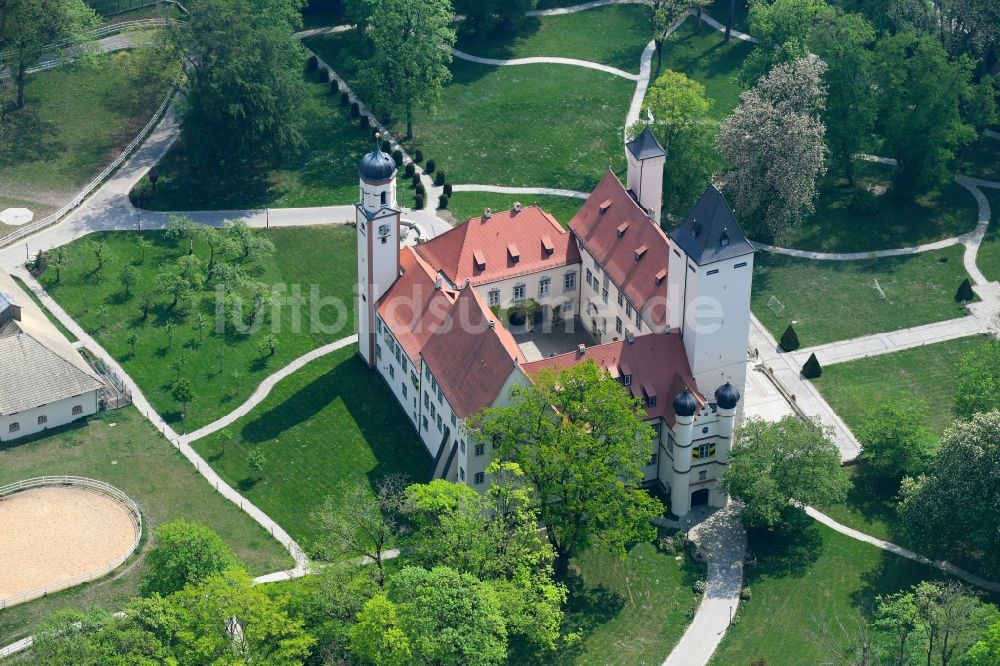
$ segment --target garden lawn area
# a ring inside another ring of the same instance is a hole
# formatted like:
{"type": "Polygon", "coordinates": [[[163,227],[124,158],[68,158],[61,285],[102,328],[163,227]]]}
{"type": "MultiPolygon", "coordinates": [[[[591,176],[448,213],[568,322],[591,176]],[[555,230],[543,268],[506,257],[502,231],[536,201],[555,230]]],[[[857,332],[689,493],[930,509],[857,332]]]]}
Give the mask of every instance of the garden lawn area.
{"type": "MultiPolygon", "coordinates": [[[[735,78],[742,63],[755,46],[749,43],[734,38],[728,43],[722,43],[723,35],[706,24],[699,35],[695,18],[689,17],[668,39],[663,48],[662,71],[669,69],[682,73],[705,86],[707,97],[714,101],[710,113],[712,117],[721,120],[728,116],[738,103],[741,90],[735,78]]],[[[656,57],[654,53],[652,64],[655,73],[656,57]]]]}
{"type": "Polygon", "coordinates": [[[894,403],[922,403],[927,409],[923,410],[925,425],[940,435],[951,422],[958,376],[958,364],[964,355],[981,347],[984,342],[984,337],[972,336],[937,343],[888,354],[825,366],[822,376],[812,381],[832,407],[856,434],[883,408],[894,403]]]}
{"type": "Polygon", "coordinates": [[[748,569],[746,583],[752,594],[751,600],[741,602],[737,617],[710,663],[714,666],[744,666],[763,656],[769,664],[802,665],[823,663],[832,656],[824,653],[809,636],[823,624],[839,621],[851,632],[854,628],[860,602],[873,603],[876,596],[900,591],[923,580],[939,578],[938,571],[837,533],[810,520],[787,535],[751,535],[750,550],[758,559],[757,564],[748,569]]]}
{"type": "Polygon", "coordinates": [[[542,56],[571,58],[595,62],[638,74],[641,55],[652,36],[650,21],[651,9],[637,5],[613,5],[562,15],[527,18],[518,32],[496,32],[483,36],[460,30],[456,48],[476,56],[499,59],[506,59],[542,56]]]}
{"type": "MultiPolygon", "coordinates": [[[[94,58],[92,64],[79,63],[29,75],[26,80],[26,105],[22,110],[8,109],[10,135],[15,139],[0,155],[0,210],[14,206],[25,206],[39,219],[61,207],[115,159],[149,120],[163,99],[165,91],[153,85],[138,85],[127,78],[120,64],[130,56],[126,51],[94,58]]],[[[0,235],[11,229],[0,224],[0,235]]]]}
{"type": "Polygon", "coordinates": [[[990,203],[991,213],[991,221],[977,255],[977,265],[989,281],[1000,280],[1000,189],[990,188],[981,188],[990,203]]]}
{"type": "MultiPolygon", "coordinates": [[[[749,33],[748,8],[748,3],[744,0],[735,0],[735,8],[733,28],[745,33],[749,33]]],[[[725,25],[728,17],[731,0],[714,0],[711,4],[706,7],[705,13],[709,15],[725,25]]]]}
{"type": "Polygon", "coordinates": [[[852,188],[843,177],[828,175],[819,182],[815,213],[800,226],[777,240],[777,245],[817,252],[864,252],[914,246],[963,234],[974,230],[978,219],[978,207],[975,199],[968,190],[953,181],[911,200],[902,200],[894,195],[892,189],[871,199],[871,208],[866,211],[851,203],[866,195],[865,188],[871,186],[885,187],[890,185],[894,166],[855,161],[856,181],[852,188]]]}
{"type": "Polygon", "coordinates": [[[431,460],[404,412],[378,375],[368,370],[357,355],[357,347],[353,345],[316,360],[277,384],[262,404],[227,428],[235,437],[222,451],[218,434],[196,441],[192,446],[211,463],[219,474],[281,525],[308,550],[318,536],[310,515],[328,496],[339,497],[345,485],[363,481],[374,487],[385,474],[403,473],[413,482],[426,482],[431,471],[431,460]],[[261,450],[267,460],[260,480],[248,470],[247,456],[252,449],[261,450]]]}
{"type": "Polygon", "coordinates": [[[689,611],[697,606],[699,600],[692,588],[694,582],[704,577],[704,570],[686,555],[678,562],[674,556],[659,552],[652,543],[634,545],[624,562],[607,553],[588,551],[573,562],[576,575],[571,577],[564,625],[568,631],[582,631],[582,642],[573,659],[574,664],[592,664],[596,666],[651,664],[661,663],[680,639],[690,620],[689,611]]]}
{"type": "Polygon", "coordinates": [[[959,163],[958,172],[962,174],[987,180],[1000,181],[1000,139],[982,136],[978,140],[966,147],[962,153],[962,157],[959,163]]]}
{"type": "Polygon", "coordinates": [[[953,246],[944,249],[906,256],[850,261],[826,261],[798,258],[761,251],[756,255],[751,308],[753,312],[769,331],[778,339],[792,320],[802,346],[806,347],[960,317],[967,313],[964,306],[955,302],[956,292],[967,274],[962,263],[964,246],[953,246]],[[766,305],[773,295],[786,307],[781,316],[776,316],[766,305]],[[884,294],[884,299],[876,287],[876,282],[884,294]]]}
{"type": "Polygon", "coordinates": [[[0,644],[5,645],[28,634],[54,611],[64,608],[86,609],[95,605],[116,612],[132,597],[137,596],[139,583],[145,572],[145,555],[150,548],[149,535],[160,523],[181,517],[202,522],[215,530],[256,575],[289,568],[294,564],[284,548],[248,516],[216,492],[183,456],[132,406],[113,411],[37,436],[0,445],[0,485],[44,475],[78,475],[105,481],[126,492],[139,506],[143,517],[144,537],[136,558],[107,578],[0,611],[0,644]]]}
{"type": "Polygon", "coordinates": [[[371,151],[375,143],[371,130],[361,130],[358,120],[350,117],[349,107],[340,106],[340,94],[331,94],[328,84],[317,82],[318,74],[304,74],[307,80],[306,93],[303,102],[305,148],[279,169],[269,170],[251,165],[236,169],[225,166],[226,156],[222,156],[208,164],[193,162],[183,134],[157,166],[159,177],[155,193],[141,205],[145,208],[155,210],[219,210],[273,207],[309,207],[355,203],[358,196],[357,166],[363,154],[371,151]]]}
{"type": "MultiPolygon", "coordinates": [[[[234,324],[231,307],[219,333],[214,289],[208,286],[196,293],[196,310],[207,319],[208,328],[200,333],[194,328],[195,316],[181,314],[181,305],[171,309],[169,296],[159,294],[147,320],[143,320],[139,294],[155,290],[155,278],[161,270],[172,267],[188,246],[170,241],[161,230],[140,233],[154,244],[143,261],[136,241],[140,232],[101,232],[68,244],[69,266],[63,269],[61,283],[56,284],[55,269],[49,268],[39,279],[53,298],[121,364],[160,415],[187,433],[237,408],[264,378],[310,350],[354,333],[355,328],[353,288],[356,280],[356,248],[354,230],[343,226],[279,228],[261,232],[274,242],[275,253],[258,264],[243,266],[253,280],[281,290],[278,294],[289,295],[297,286],[304,300],[300,321],[296,322],[289,302],[268,310],[263,324],[250,334],[241,333],[234,324]],[[191,382],[196,396],[181,424],[181,409],[171,396],[172,385],[179,374],[191,382]],[[139,280],[126,299],[118,275],[122,265],[133,264],[139,272],[139,280]],[[92,247],[102,241],[113,259],[98,273],[92,247]],[[315,308],[310,304],[313,285],[318,289],[317,298],[337,298],[343,307],[315,308]],[[257,348],[260,342],[273,333],[278,343],[274,356],[267,356],[257,348]],[[139,339],[133,356],[127,340],[133,333],[139,339]],[[167,323],[175,324],[173,340],[168,340],[167,323]],[[184,365],[179,370],[173,365],[179,358],[184,365]],[[233,372],[243,373],[238,383],[233,372]]],[[[196,241],[195,254],[207,264],[208,247],[196,241]]]]}
{"type": "Polygon", "coordinates": [[[481,217],[486,206],[497,212],[511,210],[514,201],[520,201],[523,206],[537,205],[555,217],[565,228],[583,205],[585,200],[568,197],[556,196],[503,194],[484,192],[455,192],[449,202],[449,209],[459,223],[474,217],[481,217]]]}

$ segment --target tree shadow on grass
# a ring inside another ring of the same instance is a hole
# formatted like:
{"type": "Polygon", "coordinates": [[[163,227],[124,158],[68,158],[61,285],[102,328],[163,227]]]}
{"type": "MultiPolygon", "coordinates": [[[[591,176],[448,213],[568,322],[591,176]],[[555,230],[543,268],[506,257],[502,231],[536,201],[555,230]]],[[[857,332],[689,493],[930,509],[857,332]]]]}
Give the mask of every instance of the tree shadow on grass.
{"type": "Polygon", "coordinates": [[[22,109],[8,109],[7,114],[11,122],[11,136],[15,138],[0,156],[0,167],[18,165],[28,163],[38,163],[55,159],[65,151],[65,144],[52,139],[60,134],[56,123],[42,119],[37,111],[37,107],[29,104],[22,109]]]}
{"type": "Polygon", "coordinates": [[[787,526],[772,531],[756,528],[748,529],[748,550],[756,559],[756,564],[748,568],[748,582],[752,583],[765,578],[800,577],[805,575],[821,555],[823,548],[823,540],[819,525],[803,512],[796,511],[787,526]]]}

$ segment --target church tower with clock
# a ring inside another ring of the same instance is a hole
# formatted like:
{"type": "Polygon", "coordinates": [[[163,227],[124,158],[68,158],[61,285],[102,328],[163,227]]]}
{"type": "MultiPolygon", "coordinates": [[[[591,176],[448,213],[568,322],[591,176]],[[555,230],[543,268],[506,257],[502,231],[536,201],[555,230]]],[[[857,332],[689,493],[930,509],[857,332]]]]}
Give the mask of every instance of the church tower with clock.
{"type": "Polygon", "coordinates": [[[363,157],[359,166],[360,200],[356,207],[358,266],[358,319],[359,353],[370,367],[374,367],[376,351],[375,316],[377,302],[393,284],[399,275],[400,231],[400,211],[396,198],[396,183],[397,167],[393,158],[380,150],[378,144],[380,137],[376,134],[376,148],[363,157]]]}

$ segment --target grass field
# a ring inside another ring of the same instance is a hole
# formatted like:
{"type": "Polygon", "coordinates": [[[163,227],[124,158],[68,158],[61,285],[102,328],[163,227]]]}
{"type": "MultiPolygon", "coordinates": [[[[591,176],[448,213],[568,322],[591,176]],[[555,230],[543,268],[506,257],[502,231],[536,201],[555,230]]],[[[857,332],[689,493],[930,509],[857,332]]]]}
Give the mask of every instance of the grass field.
{"type": "MultiPolygon", "coordinates": [[[[754,48],[752,44],[732,38],[729,43],[722,43],[722,34],[705,25],[699,35],[694,17],[688,18],[668,39],[663,50],[662,70],[670,69],[682,73],[705,86],[706,96],[714,102],[710,112],[713,117],[720,120],[728,116],[739,102],[740,87],[734,78],[743,61],[754,48]]],[[[655,73],[656,61],[655,54],[652,62],[655,73]]],[[[716,16],[720,21],[725,19],[716,16]]]]}
{"type": "Polygon", "coordinates": [[[582,206],[585,200],[558,196],[522,195],[516,195],[479,192],[456,192],[450,200],[449,209],[459,223],[474,217],[482,216],[484,207],[490,207],[494,212],[510,210],[514,201],[520,201],[524,206],[536,204],[554,216],[565,228],[582,206]]]}
{"type": "MultiPolygon", "coordinates": [[[[748,3],[744,0],[737,0],[733,3],[735,6],[733,28],[745,33],[749,32],[748,11],[748,3]]],[[[730,0],[715,0],[706,8],[705,12],[725,25],[727,20],[730,7],[730,0]]]]}
{"type": "Polygon", "coordinates": [[[223,155],[211,164],[193,162],[183,136],[170,150],[157,167],[160,175],[155,194],[142,206],[154,210],[217,210],[274,207],[308,207],[352,203],[356,201],[358,184],[357,167],[360,158],[375,145],[370,130],[362,130],[356,119],[350,118],[349,107],[340,106],[340,95],[330,94],[328,84],[316,83],[316,75],[309,75],[303,105],[305,119],[304,134],[306,145],[301,154],[279,169],[270,171],[251,166],[237,169],[218,167],[218,161],[226,161],[223,155]]]}
{"type": "MultiPolygon", "coordinates": [[[[275,244],[276,252],[257,267],[246,266],[252,280],[284,290],[279,293],[290,295],[298,287],[304,300],[299,321],[295,322],[291,303],[285,301],[257,330],[244,335],[232,323],[232,316],[227,316],[220,333],[215,292],[209,287],[196,293],[196,309],[207,319],[208,328],[200,333],[193,326],[197,318],[170,308],[170,296],[158,296],[147,320],[143,320],[137,294],[154,289],[156,274],[173,264],[187,249],[168,240],[162,232],[141,232],[153,245],[142,262],[135,232],[107,232],[86,237],[67,246],[70,263],[58,285],[54,269],[47,270],[39,279],[55,300],[110,353],[116,357],[162,416],[187,432],[212,421],[237,407],[262,379],[308,351],[354,332],[355,237],[352,229],[345,227],[303,227],[271,230],[265,233],[275,244]],[[171,386],[179,373],[193,384],[196,397],[180,425],[181,410],[171,396],[171,386]],[[140,278],[127,299],[117,275],[123,264],[135,265],[140,278]],[[103,240],[114,261],[96,274],[97,261],[89,248],[103,240]],[[279,344],[273,357],[264,356],[256,346],[269,334],[275,335],[279,344]],[[321,301],[312,298],[313,285],[318,298],[338,297],[345,306],[320,308],[321,301]],[[134,356],[126,339],[133,333],[139,338],[134,356]],[[168,340],[167,323],[175,325],[174,339],[168,340]],[[180,358],[185,365],[179,370],[172,365],[180,358]],[[238,388],[234,371],[243,373],[238,388]]],[[[208,247],[196,242],[196,254],[207,263],[208,247]]]]}
{"type": "Polygon", "coordinates": [[[816,523],[808,523],[784,537],[773,535],[751,535],[750,550],[758,559],[758,563],[747,571],[747,583],[753,598],[740,604],[737,622],[730,628],[710,663],[714,666],[744,666],[763,656],[770,664],[801,666],[823,663],[832,658],[818,647],[808,633],[818,631],[820,625],[840,621],[852,632],[862,602],[873,603],[876,595],[896,592],[920,581],[939,577],[935,570],[841,535],[816,523]]]}
{"type": "Polygon", "coordinates": [[[148,535],[160,523],[181,517],[201,521],[216,531],[256,575],[288,568],[293,564],[286,551],[249,517],[215,491],[177,451],[134,408],[128,407],[55,430],[51,434],[0,445],[0,485],[42,475],[77,475],[103,480],[126,492],[140,507],[146,533],[139,557],[107,578],[24,604],[0,611],[0,644],[4,645],[26,635],[54,611],[66,607],[81,609],[94,606],[118,611],[130,597],[138,595],[138,584],[144,573],[144,558],[149,546],[148,535]]]}
{"type": "Polygon", "coordinates": [[[963,174],[988,180],[1000,180],[1000,139],[983,136],[973,143],[965,148],[959,163],[958,172],[963,174]]]}
{"type": "Polygon", "coordinates": [[[977,265],[987,278],[992,281],[1000,280],[1000,189],[990,188],[981,188],[990,203],[991,213],[991,221],[977,255],[977,265]]]}
{"type": "Polygon", "coordinates": [[[354,345],[312,362],[278,384],[264,402],[227,429],[235,436],[222,453],[218,434],[193,443],[194,448],[213,465],[220,475],[271,516],[306,547],[315,542],[317,535],[309,514],[329,496],[338,497],[344,483],[366,481],[374,485],[388,473],[404,473],[414,482],[427,482],[431,461],[398,403],[378,376],[367,369],[358,357],[354,345]],[[262,480],[257,480],[248,470],[247,455],[252,448],[263,451],[267,461],[262,480]]]}
{"type": "Polygon", "coordinates": [[[913,200],[903,200],[893,195],[892,189],[875,198],[870,212],[852,210],[851,202],[870,186],[889,186],[894,167],[860,161],[855,163],[857,176],[853,187],[843,178],[831,175],[820,181],[815,213],[799,227],[776,241],[778,245],[818,252],[864,252],[914,246],[959,235],[974,230],[978,219],[978,208],[974,197],[964,187],[950,181],[939,189],[920,196],[913,200]]]}
{"type": "MultiPolygon", "coordinates": [[[[116,157],[148,121],[163,99],[164,91],[152,85],[138,86],[127,78],[120,63],[129,57],[125,51],[113,55],[96,57],[92,65],[78,64],[29,75],[26,84],[26,107],[20,110],[9,110],[10,134],[14,139],[0,155],[0,209],[22,205],[32,210],[38,220],[66,203],[116,157]]],[[[0,224],[0,236],[11,229],[0,224]]]]}
{"type": "Polygon", "coordinates": [[[527,19],[517,33],[499,33],[482,36],[460,31],[456,48],[477,56],[502,59],[542,56],[573,58],[608,65],[633,73],[638,73],[642,51],[651,40],[650,9],[642,6],[618,6],[603,7],[569,14],[527,19]]]}
{"type": "Polygon", "coordinates": [[[690,621],[689,611],[699,602],[692,588],[693,583],[705,575],[703,569],[686,556],[680,562],[647,543],[633,546],[624,562],[604,553],[589,551],[573,562],[577,575],[569,580],[570,595],[566,610],[565,628],[582,632],[582,643],[572,663],[598,666],[648,664],[659,664],[668,655],[690,621]]]}
{"type": "Polygon", "coordinates": [[[976,336],[936,343],[895,353],[826,366],[821,377],[812,381],[837,413],[853,431],[858,432],[884,407],[894,403],[922,403],[928,408],[924,412],[924,424],[939,434],[951,423],[958,377],[958,364],[962,356],[979,348],[983,343],[983,338],[976,336]]]}
{"type": "Polygon", "coordinates": [[[964,316],[965,308],[953,300],[958,288],[967,275],[962,264],[963,246],[907,256],[856,261],[822,261],[796,258],[762,252],[758,252],[753,280],[752,311],[774,336],[779,337],[790,322],[795,321],[795,328],[803,347],[904,328],[964,316]],[[773,294],[786,308],[779,318],[766,305],[773,294]],[[885,299],[875,287],[876,279],[885,299]]]}

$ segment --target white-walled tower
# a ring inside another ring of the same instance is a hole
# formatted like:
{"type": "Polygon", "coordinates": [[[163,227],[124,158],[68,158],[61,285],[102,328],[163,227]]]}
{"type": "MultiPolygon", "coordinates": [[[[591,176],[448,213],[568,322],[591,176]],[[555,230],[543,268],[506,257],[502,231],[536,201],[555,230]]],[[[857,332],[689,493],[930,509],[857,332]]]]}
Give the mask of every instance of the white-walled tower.
{"type": "Polygon", "coordinates": [[[674,443],[672,455],[672,471],[670,487],[671,512],[681,518],[690,511],[691,502],[690,489],[690,477],[692,458],[693,421],[699,405],[693,395],[686,389],[674,398],[673,405],[676,417],[674,429],[674,443]]]}
{"type": "Polygon", "coordinates": [[[374,150],[363,157],[359,166],[360,200],[356,207],[358,270],[358,318],[359,352],[369,366],[374,368],[376,351],[375,315],[377,302],[399,276],[400,228],[400,212],[396,199],[396,180],[397,168],[394,160],[377,146],[374,150]]]}
{"type": "Polygon", "coordinates": [[[714,185],[710,185],[697,204],[681,225],[670,232],[671,250],[668,272],[668,325],[682,335],[689,364],[700,393],[710,395],[719,386],[730,383],[740,391],[745,387],[747,346],[749,337],[752,272],[755,248],[745,237],[723,196],[714,185]]]}
{"type": "Polygon", "coordinates": [[[628,167],[627,188],[655,222],[659,224],[662,206],[662,191],[663,175],[666,153],[648,127],[634,139],[626,144],[626,155],[628,167]]]}

